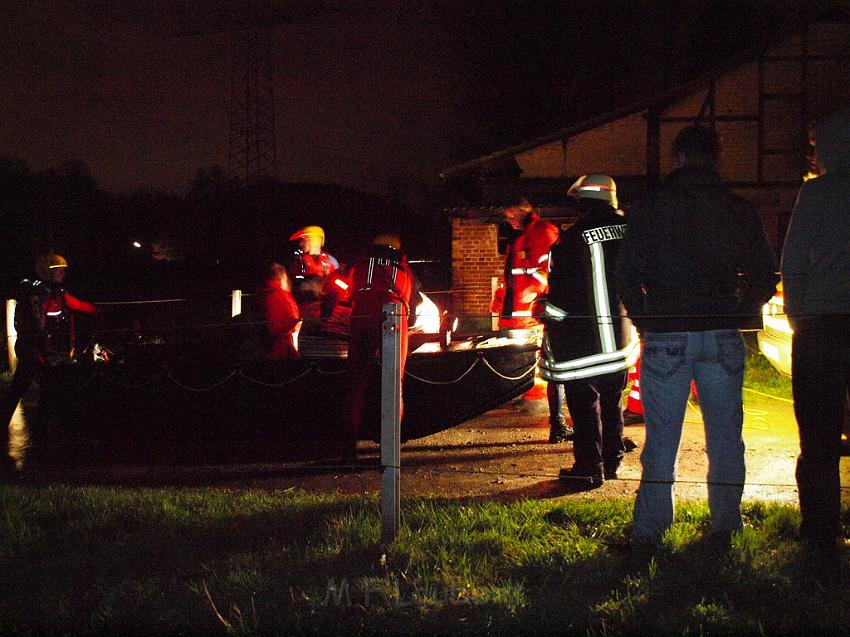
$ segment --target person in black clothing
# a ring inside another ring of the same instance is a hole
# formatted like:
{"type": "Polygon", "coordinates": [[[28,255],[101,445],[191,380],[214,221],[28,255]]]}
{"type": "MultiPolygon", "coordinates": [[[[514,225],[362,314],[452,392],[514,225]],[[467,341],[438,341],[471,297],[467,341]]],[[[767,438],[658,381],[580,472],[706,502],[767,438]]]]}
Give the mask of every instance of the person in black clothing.
{"type": "Polygon", "coordinates": [[[800,437],[800,453],[796,469],[801,517],[800,538],[804,544],[821,552],[835,552],[841,532],[840,448],[850,381],[850,112],[845,109],[824,119],[815,126],[816,151],[821,175],[805,182],[801,188],[787,232],[782,259],[785,310],[794,331],[792,339],[792,375],[794,406],[800,437]]]}
{"type": "Polygon", "coordinates": [[[549,294],[537,310],[545,326],[540,375],[549,382],[563,384],[567,404],[574,428],[574,467],[560,470],[560,478],[574,488],[600,486],[606,478],[615,479],[624,454],[622,398],[627,372],[638,356],[638,344],[636,335],[615,292],[613,273],[627,223],[617,211],[616,187],[613,179],[604,175],[588,175],[580,178],[569,191],[577,198],[581,218],[563,234],[550,252],[549,294]]]}

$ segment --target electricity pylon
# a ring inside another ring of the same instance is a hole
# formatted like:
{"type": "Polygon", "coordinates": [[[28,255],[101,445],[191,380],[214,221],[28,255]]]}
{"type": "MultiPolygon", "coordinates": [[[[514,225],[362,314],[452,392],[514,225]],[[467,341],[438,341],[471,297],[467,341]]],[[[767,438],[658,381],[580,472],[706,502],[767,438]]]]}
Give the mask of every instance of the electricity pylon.
{"type": "Polygon", "coordinates": [[[263,178],[276,178],[275,113],[272,66],[272,43],[273,21],[258,18],[255,2],[242,3],[233,3],[230,33],[231,55],[229,124],[228,173],[232,177],[250,186],[263,178]]]}
{"type": "Polygon", "coordinates": [[[272,49],[276,25],[301,22],[341,11],[336,0],[230,0],[228,11],[199,16],[187,11],[185,22],[193,26],[178,31],[177,36],[198,35],[216,32],[228,33],[230,41],[230,93],[227,166],[229,175],[245,184],[252,184],[261,179],[276,177],[275,112],[273,81],[272,49]]]}

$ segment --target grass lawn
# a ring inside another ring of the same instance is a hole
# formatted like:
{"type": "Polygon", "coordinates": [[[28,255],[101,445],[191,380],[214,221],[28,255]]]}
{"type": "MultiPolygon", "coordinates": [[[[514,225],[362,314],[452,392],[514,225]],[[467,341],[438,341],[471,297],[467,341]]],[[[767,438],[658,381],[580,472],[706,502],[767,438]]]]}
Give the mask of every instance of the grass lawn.
{"type": "Polygon", "coordinates": [[[773,368],[766,357],[759,352],[755,332],[744,332],[744,338],[748,351],[744,380],[744,387],[766,394],[789,400],[792,399],[791,379],[780,374],[773,368]]]}
{"type": "MultiPolygon", "coordinates": [[[[573,498],[502,503],[407,499],[402,504],[403,527],[397,542],[382,551],[378,505],[374,499],[278,491],[178,490],[20,485],[0,487],[0,572],[0,634],[453,634],[503,635],[553,633],[592,635],[651,634],[850,634],[850,552],[845,547],[838,562],[824,563],[801,549],[793,539],[799,515],[795,507],[756,503],[745,504],[746,529],[727,550],[703,540],[708,511],[703,504],[685,503],[677,509],[677,522],[654,553],[635,557],[622,548],[631,519],[631,500],[589,501],[573,498]]],[[[844,511],[844,536],[850,531],[850,512],[844,511]]]]}

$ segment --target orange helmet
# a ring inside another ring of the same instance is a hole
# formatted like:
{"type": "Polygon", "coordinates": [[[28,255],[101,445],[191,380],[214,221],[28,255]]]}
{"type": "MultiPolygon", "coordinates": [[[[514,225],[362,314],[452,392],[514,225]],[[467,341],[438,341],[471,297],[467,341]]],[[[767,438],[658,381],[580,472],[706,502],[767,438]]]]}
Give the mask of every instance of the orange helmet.
{"type": "Polygon", "coordinates": [[[324,231],[321,227],[313,225],[308,225],[296,231],[290,238],[291,241],[295,241],[303,237],[309,236],[318,238],[323,247],[325,240],[325,235],[324,231]]]}
{"type": "Polygon", "coordinates": [[[45,254],[47,255],[42,255],[37,258],[35,267],[38,277],[43,280],[49,279],[51,270],[58,268],[68,268],[68,261],[63,256],[56,254],[45,254]]]}

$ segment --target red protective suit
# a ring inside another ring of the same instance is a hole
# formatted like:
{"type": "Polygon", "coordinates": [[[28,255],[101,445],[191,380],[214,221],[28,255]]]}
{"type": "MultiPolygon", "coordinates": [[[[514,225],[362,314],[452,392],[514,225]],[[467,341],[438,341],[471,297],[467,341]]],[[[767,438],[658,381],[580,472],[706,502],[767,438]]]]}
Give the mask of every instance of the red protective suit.
{"type": "Polygon", "coordinates": [[[552,224],[540,218],[536,212],[530,212],[524,232],[510,245],[506,255],[503,279],[495,293],[490,306],[491,311],[500,315],[499,324],[500,329],[527,329],[539,323],[532,317],[531,308],[533,301],[548,290],[548,261],[550,247],[557,241],[559,234],[558,229],[552,224]]]}
{"type": "Polygon", "coordinates": [[[24,280],[22,284],[22,293],[15,315],[15,325],[18,335],[16,350],[22,350],[18,358],[38,359],[44,363],[49,357],[57,361],[73,357],[76,343],[74,314],[96,315],[98,311],[93,304],[79,299],[67,292],[63,285],[49,282],[24,280]]]}
{"type": "Polygon", "coordinates": [[[268,348],[268,359],[275,360],[296,359],[300,358],[298,350],[298,334],[301,324],[301,320],[298,306],[291,292],[284,289],[280,278],[272,277],[266,280],[258,292],[262,302],[263,311],[270,342],[268,348]]]}
{"type": "Polygon", "coordinates": [[[380,430],[381,367],[382,327],[384,319],[383,304],[390,302],[402,302],[401,339],[401,374],[403,378],[408,341],[407,322],[413,287],[413,275],[402,252],[386,245],[374,245],[366,256],[355,264],[351,273],[352,303],[351,331],[348,356],[350,379],[346,418],[348,425],[349,445],[355,445],[361,431],[374,437],[380,430]]]}
{"type": "Polygon", "coordinates": [[[303,318],[308,321],[320,318],[323,313],[323,307],[332,307],[335,301],[336,289],[326,287],[327,278],[339,270],[338,260],[324,250],[317,254],[297,250],[288,270],[293,283],[293,292],[303,318]],[[325,302],[322,301],[325,296],[331,297],[325,302]]]}
{"type": "Polygon", "coordinates": [[[290,270],[290,275],[296,280],[311,276],[318,276],[323,278],[335,271],[339,268],[339,263],[333,256],[323,250],[318,254],[314,255],[297,249],[295,255],[294,262],[290,270]]]}

